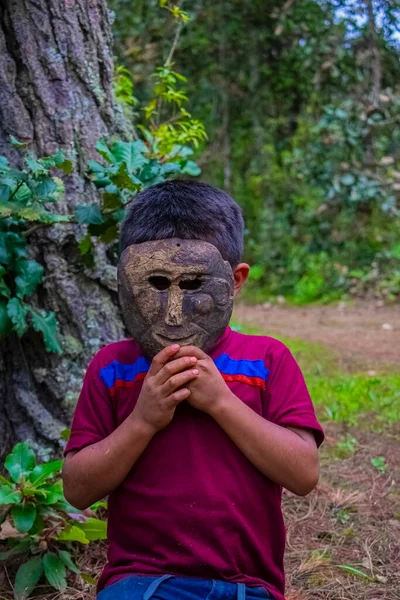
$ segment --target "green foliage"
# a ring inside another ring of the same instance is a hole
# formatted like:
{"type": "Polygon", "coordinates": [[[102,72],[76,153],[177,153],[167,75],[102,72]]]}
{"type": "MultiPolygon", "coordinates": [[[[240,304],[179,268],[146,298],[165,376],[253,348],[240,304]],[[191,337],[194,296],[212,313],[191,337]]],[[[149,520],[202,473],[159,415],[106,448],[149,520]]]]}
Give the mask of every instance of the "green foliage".
{"type": "MultiPolygon", "coordinates": [[[[64,191],[63,181],[49,172],[52,168],[67,174],[71,172],[72,164],[60,150],[52,155],[39,159],[31,153],[24,154],[24,169],[19,170],[12,168],[4,157],[0,157],[0,339],[5,337],[14,330],[19,336],[24,335],[30,326],[42,333],[47,351],[61,353],[54,313],[36,310],[28,301],[43,278],[43,266],[36,261],[29,258],[29,251],[27,240],[31,223],[35,222],[39,226],[46,226],[56,223],[69,222],[68,216],[60,214],[49,208],[49,203],[53,204],[62,198],[64,191]]],[[[25,146],[12,139],[13,145],[19,148],[25,146]]]]}
{"type": "Polygon", "coordinates": [[[371,465],[377,469],[379,471],[384,472],[387,470],[388,466],[386,462],[385,457],[379,456],[380,457],[375,457],[371,459],[371,465]]]}
{"type": "Polygon", "coordinates": [[[156,2],[108,0],[115,13],[116,50],[121,61],[135,76],[135,93],[147,106],[147,113],[154,128],[169,99],[175,101],[177,115],[182,96],[166,89],[170,83],[190,99],[187,105],[205,125],[210,141],[201,158],[205,180],[228,189],[243,207],[246,224],[246,260],[257,267],[257,278],[252,279],[248,294],[262,300],[282,295],[297,303],[370,295],[395,300],[400,292],[400,259],[397,249],[400,232],[399,211],[400,185],[400,134],[399,47],[394,34],[397,3],[373,4],[373,24],[365,2],[356,9],[348,3],[326,0],[279,3],[275,0],[235,3],[234,11],[228,2],[210,3],[203,0],[189,5],[190,26],[181,28],[172,63],[168,62],[171,24],[156,2]],[[161,80],[147,76],[163,61],[170,72],[160,70],[161,80]],[[175,72],[184,73],[188,81],[173,80],[175,72]],[[155,88],[162,98],[154,99],[155,88]]]}
{"type": "MultiPolygon", "coordinates": [[[[71,551],[73,541],[87,545],[92,541],[106,538],[106,522],[93,517],[89,518],[72,507],[64,498],[60,476],[62,461],[58,460],[36,465],[36,457],[32,450],[24,443],[18,443],[6,459],[5,466],[11,478],[0,477],[0,505],[5,511],[2,517],[9,520],[7,550],[0,552],[0,559],[5,560],[18,554],[23,554],[26,558],[17,571],[14,588],[15,600],[28,598],[43,574],[48,583],[59,591],[65,591],[67,584],[67,569],[75,573],[81,572],[72,560],[71,551]],[[79,516],[79,521],[74,517],[79,516]]],[[[99,506],[93,506],[91,510],[96,510],[99,506]]]]}

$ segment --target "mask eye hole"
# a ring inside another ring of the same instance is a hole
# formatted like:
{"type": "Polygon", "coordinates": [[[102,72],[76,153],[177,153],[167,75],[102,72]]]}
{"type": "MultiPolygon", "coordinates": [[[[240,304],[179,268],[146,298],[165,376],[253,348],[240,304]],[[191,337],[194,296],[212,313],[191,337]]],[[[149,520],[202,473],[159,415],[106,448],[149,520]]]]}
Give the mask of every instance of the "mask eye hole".
{"type": "Polygon", "coordinates": [[[149,277],[148,282],[156,289],[160,291],[167,290],[170,286],[170,282],[166,277],[160,276],[151,276],[153,277],[149,277]]]}
{"type": "Polygon", "coordinates": [[[202,284],[202,283],[201,279],[197,278],[189,280],[182,280],[179,284],[180,289],[185,290],[196,290],[200,288],[202,284]]]}

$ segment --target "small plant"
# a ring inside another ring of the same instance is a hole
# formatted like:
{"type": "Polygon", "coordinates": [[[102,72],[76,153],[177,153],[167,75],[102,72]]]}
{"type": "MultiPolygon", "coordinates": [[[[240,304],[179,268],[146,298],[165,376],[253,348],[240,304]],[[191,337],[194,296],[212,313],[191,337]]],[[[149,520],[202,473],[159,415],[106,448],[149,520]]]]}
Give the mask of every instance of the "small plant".
{"type": "Polygon", "coordinates": [[[383,472],[387,471],[388,467],[387,463],[386,462],[385,457],[381,456],[377,457],[375,457],[371,459],[371,465],[379,471],[383,472]]]}
{"type": "Polygon", "coordinates": [[[354,437],[349,434],[340,436],[335,448],[335,455],[339,458],[346,458],[352,455],[356,450],[358,445],[358,441],[354,437]]]}
{"type": "MultiPolygon", "coordinates": [[[[24,443],[18,443],[7,457],[5,463],[10,478],[0,476],[0,504],[4,509],[0,516],[0,523],[7,522],[6,535],[8,548],[0,554],[0,561],[18,554],[24,554],[26,558],[17,571],[14,586],[14,600],[25,600],[31,594],[43,574],[51,586],[60,591],[65,591],[67,585],[66,576],[68,570],[77,573],[81,572],[73,562],[70,550],[74,541],[87,544],[92,540],[106,539],[106,522],[94,517],[88,517],[83,513],[75,509],[65,500],[60,472],[62,465],[61,459],[37,465],[34,452],[24,443]]],[[[96,509],[105,503],[99,503],[91,508],[96,509]]]]}

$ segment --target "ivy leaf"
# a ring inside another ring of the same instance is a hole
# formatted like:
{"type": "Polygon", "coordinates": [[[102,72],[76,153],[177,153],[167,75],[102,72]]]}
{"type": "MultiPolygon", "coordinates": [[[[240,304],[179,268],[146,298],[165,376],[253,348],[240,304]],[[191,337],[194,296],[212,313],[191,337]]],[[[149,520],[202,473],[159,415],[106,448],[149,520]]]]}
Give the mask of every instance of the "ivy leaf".
{"type": "Polygon", "coordinates": [[[40,181],[35,185],[33,190],[38,198],[44,201],[52,201],[55,199],[51,196],[58,191],[58,186],[56,181],[51,177],[42,177],[40,181]]]}
{"type": "Polygon", "coordinates": [[[11,331],[13,327],[12,322],[9,317],[7,311],[7,305],[3,303],[0,303],[0,339],[5,338],[11,331]]]}
{"type": "Polygon", "coordinates": [[[73,525],[65,531],[59,533],[56,539],[59,541],[74,541],[79,542],[85,544],[89,544],[89,540],[83,531],[75,525],[73,525]]]}
{"type": "MultiPolygon", "coordinates": [[[[0,295],[8,299],[11,297],[11,291],[10,289],[4,281],[3,279],[0,279],[0,295]]],[[[0,269],[2,268],[1,266],[0,269]]],[[[1,274],[0,276],[1,278],[1,274]]]]}
{"type": "Polygon", "coordinates": [[[72,172],[73,168],[73,164],[71,160],[67,159],[65,159],[61,164],[57,164],[57,167],[62,170],[65,174],[69,174],[72,172]]]}
{"type": "Polygon", "coordinates": [[[201,173],[201,169],[198,166],[194,161],[188,160],[185,164],[181,171],[183,174],[187,174],[193,176],[197,176],[201,173]]]}
{"type": "Polygon", "coordinates": [[[104,233],[100,235],[100,240],[105,243],[108,244],[112,242],[117,239],[118,235],[118,229],[119,231],[118,225],[114,224],[114,225],[110,226],[104,233]]]}
{"type": "Polygon", "coordinates": [[[24,476],[28,475],[33,469],[36,463],[34,452],[24,443],[17,443],[14,447],[11,453],[7,457],[5,461],[5,466],[14,482],[18,482],[24,476]]]}
{"type": "Polygon", "coordinates": [[[92,242],[90,234],[87,234],[86,236],[79,241],[78,245],[81,255],[85,255],[86,254],[91,250],[92,246],[92,242]]]}
{"type": "Polygon", "coordinates": [[[50,585],[61,592],[66,590],[67,586],[66,575],[66,571],[65,566],[61,559],[55,554],[51,552],[49,552],[42,557],[45,576],[50,585]]]}
{"type": "MultiPolygon", "coordinates": [[[[27,169],[31,171],[33,175],[47,175],[48,171],[44,164],[43,164],[37,160],[36,156],[32,154],[30,154],[26,156],[24,161],[27,168],[27,169]]],[[[52,166],[53,162],[50,166],[52,166]]]]}
{"type": "Polygon", "coordinates": [[[112,147],[112,153],[117,162],[125,162],[128,172],[132,172],[143,167],[150,160],[142,154],[148,152],[146,145],[140,140],[132,142],[117,141],[112,147]]]}
{"type": "Polygon", "coordinates": [[[103,195],[103,203],[104,209],[108,210],[112,210],[120,208],[122,205],[120,195],[117,193],[109,193],[105,191],[103,195]]]}
{"type": "Polygon", "coordinates": [[[58,326],[54,312],[48,312],[42,311],[42,314],[30,307],[30,311],[32,316],[32,324],[35,330],[42,333],[45,347],[48,352],[54,352],[61,355],[63,352],[58,340],[58,326]]]}
{"type": "Polygon", "coordinates": [[[24,504],[19,504],[12,507],[11,512],[14,522],[14,524],[17,530],[22,533],[27,533],[32,527],[35,521],[36,517],[36,508],[34,504],[30,503],[24,504]]]}
{"type": "Polygon", "coordinates": [[[12,192],[12,187],[11,189],[8,185],[2,184],[0,186],[0,202],[8,202],[12,192]]]}
{"type": "Polygon", "coordinates": [[[15,600],[26,600],[34,589],[40,578],[43,572],[42,560],[40,556],[36,556],[20,566],[17,572],[14,587],[14,596],[15,600]]]}
{"type": "Polygon", "coordinates": [[[113,155],[108,147],[104,141],[101,140],[97,142],[96,146],[96,150],[106,161],[110,163],[114,162],[115,159],[113,155]]]}
{"type": "Polygon", "coordinates": [[[0,156],[0,170],[7,171],[9,167],[9,164],[7,158],[3,156],[0,156]]]}
{"type": "Polygon", "coordinates": [[[0,488],[0,505],[13,504],[18,504],[21,500],[21,496],[20,492],[16,491],[10,486],[6,485],[2,485],[0,488]]]}
{"type": "Polygon", "coordinates": [[[32,471],[29,476],[29,480],[33,486],[38,486],[48,479],[52,477],[57,473],[61,471],[62,465],[62,460],[56,460],[50,462],[38,465],[32,471]]]}
{"type": "Polygon", "coordinates": [[[7,313],[13,324],[14,329],[20,338],[24,334],[28,327],[26,320],[26,316],[28,312],[28,308],[23,304],[22,305],[18,298],[13,298],[8,302],[7,309],[7,313]]]}
{"type": "Polygon", "coordinates": [[[127,168],[126,163],[122,163],[119,167],[117,172],[111,175],[110,174],[110,179],[118,188],[123,189],[127,189],[131,191],[135,191],[139,190],[142,186],[142,184],[140,180],[129,172],[127,168]]]}
{"type": "Polygon", "coordinates": [[[16,270],[18,274],[15,280],[16,286],[16,294],[18,298],[22,299],[24,296],[32,294],[42,279],[43,270],[43,266],[33,260],[27,261],[20,261],[17,263],[16,270]]]}
{"type": "Polygon", "coordinates": [[[99,208],[97,204],[93,204],[89,205],[81,205],[76,208],[75,213],[77,219],[80,224],[100,224],[105,223],[106,219],[101,213],[99,208]]]}
{"type": "Polygon", "coordinates": [[[181,167],[182,166],[177,163],[173,162],[166,162],[161,167],[163,175],[168,175],[174,173],[180,172],[181,171],[181,167]]]}
{"type": "Polygon", "coordinates": [[[25,142],[20,142],[17,138],[12,135],[10,135],[10,143],[13,147],[18,148],[22,148],[26,146],[28,144],[25,142]]]}
{"type": "Polygon", "coordinates": [[[58,555],[61,560],[67,568],[71,571],[75,573],[80,573],[80,569],[73,563],[72,558],[70,552],[63,550],[58,550],[58,555]]]}

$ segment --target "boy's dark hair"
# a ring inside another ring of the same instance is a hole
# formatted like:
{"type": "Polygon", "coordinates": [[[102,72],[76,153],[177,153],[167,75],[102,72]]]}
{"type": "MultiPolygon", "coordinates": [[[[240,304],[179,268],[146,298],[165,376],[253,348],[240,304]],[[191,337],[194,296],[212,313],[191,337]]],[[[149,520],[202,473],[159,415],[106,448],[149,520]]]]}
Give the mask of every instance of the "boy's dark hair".
{"type": "Polygon", "coordinates": [[[208,184],[194,181],[174,180],[152,186],[140,192],[131,203],[121,229],[120,240],[121,252],[131,244],[176,237],[186,239],[207,241],[217,247],[224,259],[234,267],[240,262],[243,249],[244,223],[240,207],[227,193],[208,184]]]}

